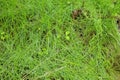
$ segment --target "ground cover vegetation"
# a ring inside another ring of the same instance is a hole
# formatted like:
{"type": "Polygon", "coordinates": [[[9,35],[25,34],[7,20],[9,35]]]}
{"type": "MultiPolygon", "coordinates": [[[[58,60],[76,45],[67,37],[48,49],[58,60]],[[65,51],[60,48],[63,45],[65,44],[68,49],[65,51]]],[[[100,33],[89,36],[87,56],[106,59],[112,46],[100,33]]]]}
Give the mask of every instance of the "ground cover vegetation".
{"type": "Polygon", "coordinates": [[[120,23],[120,0],[0,0],[0,80],[120,80],[119,76],[120,72],[120,35],[119,31],[120,23]]]}

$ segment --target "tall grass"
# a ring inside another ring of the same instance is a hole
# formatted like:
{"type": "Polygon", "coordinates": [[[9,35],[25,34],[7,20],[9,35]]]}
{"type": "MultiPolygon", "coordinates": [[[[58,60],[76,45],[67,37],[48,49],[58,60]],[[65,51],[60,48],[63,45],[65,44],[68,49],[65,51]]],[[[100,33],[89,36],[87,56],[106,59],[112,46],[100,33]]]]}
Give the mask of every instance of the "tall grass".
{"type": "Polygon", "coordinates": [[[74,0],[44,0],[0,0],[0,79],[3,80],[115,80],[116,75],[115,73],[115,69],[114,65],[116,61],[115,60],[116,55],[119,55],[120,42],[120,38],[115,16],[119,16],[120,12],[119,13],[120,5],[119,5],[120,1],[113,2],[112,0],[86,0],[88,1],[78,0],[74,1],[74,0]],[[81,19],[75,20],[71,18],[72,11],[76,9],[81,9],[82,6],[83,13],[85,17],[81,19]],[[84,2],[84,6],[83,3],[84,2]]]}

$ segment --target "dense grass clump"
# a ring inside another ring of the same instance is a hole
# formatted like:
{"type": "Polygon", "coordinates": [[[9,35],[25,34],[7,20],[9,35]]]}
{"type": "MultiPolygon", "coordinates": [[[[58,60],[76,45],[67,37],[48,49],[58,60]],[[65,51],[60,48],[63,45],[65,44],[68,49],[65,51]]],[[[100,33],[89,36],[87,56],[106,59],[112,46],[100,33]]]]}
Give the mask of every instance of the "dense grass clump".
{"type": "Polygon", "coordinates": [[[86,0],[88,1],[80,0],[51,0],[0,0],[0,80],[117,80],[116,75],[119,77],[120,67],[120,55],[119,51],[120,45],[120,37],[118,29],[118,26],[116,22],[120,16],[120,1],[108,0],[86,0]],[[76,19],[72,18],[74,10],[82,10],[79,14],[76,19]]]}

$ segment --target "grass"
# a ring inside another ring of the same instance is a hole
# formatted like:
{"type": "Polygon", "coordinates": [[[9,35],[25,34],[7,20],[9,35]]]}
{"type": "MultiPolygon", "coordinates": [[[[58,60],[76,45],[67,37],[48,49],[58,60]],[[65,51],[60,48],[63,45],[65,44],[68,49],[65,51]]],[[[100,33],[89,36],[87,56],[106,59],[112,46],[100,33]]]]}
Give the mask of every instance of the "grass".
{"type": "Polygon", "coordinates": [[[120,11],[119,13],[120,5],[120,1],[110,0],[86,0],[88,1],[78,0],[74,1],[74,0],[44,0],[0,0],[0,79],[3,80],[117,80],[116,75],[119,75],[120,69],[119,56],[120,41],[120,37],[117,26],[116,21],[116,15],[119,19],[120,11]],[[75,20],[71,18],[72,11],[80,8],[82,7],[84,18],[78,17],[79,19],[75,20]],[[83,3],[84,2],[84,6],[83,3]]]}

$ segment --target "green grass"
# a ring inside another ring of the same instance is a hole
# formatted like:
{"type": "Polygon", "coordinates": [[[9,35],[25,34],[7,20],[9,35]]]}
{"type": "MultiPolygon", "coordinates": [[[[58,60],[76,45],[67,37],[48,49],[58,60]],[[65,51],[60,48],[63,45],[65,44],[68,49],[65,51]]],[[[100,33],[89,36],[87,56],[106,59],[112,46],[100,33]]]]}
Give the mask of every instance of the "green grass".
{"type": "Polygon", "coordinates": [[[0,80],[116,80],[116,75],[119,75],[116,71],[120,72],[120,66],[119,59],[115,56],[119,55],[120,41],[120,36],[119,34],[115,16],[120,16],[120,1],[109,0],[86,0],[83,7],[83,0],[44,0],[0,0],[0,80]],[[81,19],[76,20],[72,19],[70,15],[71,15],[73,10],[80,9],[82,6],[83,13],[85,17],[81,19]],[[90,12],[87,15],[86,11],[90,12]]]}

